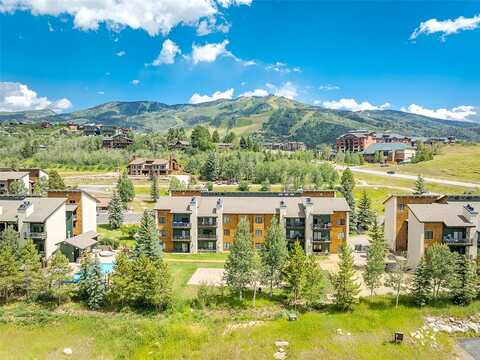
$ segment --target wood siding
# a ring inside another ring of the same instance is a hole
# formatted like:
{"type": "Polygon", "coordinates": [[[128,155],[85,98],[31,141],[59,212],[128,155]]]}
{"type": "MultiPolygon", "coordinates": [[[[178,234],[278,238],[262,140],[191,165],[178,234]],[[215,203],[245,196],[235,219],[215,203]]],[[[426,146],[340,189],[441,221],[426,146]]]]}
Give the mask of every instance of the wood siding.
{"type": "Polygon", "coordinates": [[[331,218],[332,227],[330,231],[330,240],[331,238],[330,251],[332,253],[339,253],[342,245],[346,243],[347,235],[346,231],[347,231],[347,212],[334,212],[331,218]],[[339,234],[343,233],[343,239],[339,238],[339,234]],[[345,225],[339,225],[342,221],[345,225]]]}
{"type": "Polygon", "coordinates": [[[241,217],[246,217],[249,222],[250,226],[250,230],[255,244],[262,244],[265,239],[266,233],[271,225],[273,217],[277,215],[273,214],[247,214],[243,215],[237,214],[223,214],[224,220],[227,216],[230,222],[226,223],[223,223],[224,234],[223,239],[224,244],[227,243],[232,244],[235,234],[235,232],[241,217]],[[260,224],[255,223],[255,219],[257,216],[262,217],[262,223],[260,224]],[[255,236],[256,230],[261,230],[262,232],[261,236],[255,236]],[[229,235],[225,235],[225,230],[229,230],[229,235]]]}
{"type": "Polygon", "coordinates": [[[174,247],[173,246],[173,214],[168,210],[157,210],[157,217],[158,227],[159,231],[165,231],[167,236],[163,237],[161,235],[160,239],[163,243],[164,251],[173,251],[174,247]],[[160,223],[160,218],[165,218],[165,223],[163,224],[160,223]]]}
{"type": "Polygon", "coordinates": [[[73,236],[79,235],[83,233],[83,228],[82,205],[82,191],[48,191],[48,198],[67,198],[66,204],[74,204],[78,206],[75,212],[76,217],[76,221],[73,228],[73,236]]]}

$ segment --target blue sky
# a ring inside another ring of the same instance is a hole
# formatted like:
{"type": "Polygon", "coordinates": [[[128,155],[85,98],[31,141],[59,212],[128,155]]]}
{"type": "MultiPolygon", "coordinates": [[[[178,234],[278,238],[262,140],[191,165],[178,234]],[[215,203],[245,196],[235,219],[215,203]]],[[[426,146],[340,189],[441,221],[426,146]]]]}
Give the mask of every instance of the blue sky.
{"type": "Polygon", "coordinates": [[[480,119],[480,3],[472,1],[422,1],[368,1],[161,0],[121,0],[115,5],[106,0],[91,0],[87,6],[82,0],[72,0],[66,5],[57,0],[0,0],[1,41],[0,46],[0,111],[9,111],[49,107],[59,111],[72,111],[110,101],[153,100],[170,104],[205,101],[217,98],[232,98],[254,92],[258,95],[275,94],[326,107],[356,110],[388,108],[404,110],[447,119],[466,120],[480,119]]]}

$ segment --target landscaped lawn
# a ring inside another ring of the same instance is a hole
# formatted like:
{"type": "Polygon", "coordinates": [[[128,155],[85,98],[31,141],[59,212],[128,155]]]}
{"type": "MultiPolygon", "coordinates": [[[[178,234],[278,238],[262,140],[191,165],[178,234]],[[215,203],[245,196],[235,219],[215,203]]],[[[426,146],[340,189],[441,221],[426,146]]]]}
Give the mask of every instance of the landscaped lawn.
{"type": "Polygon", "coordinates": [[[250,307],[222,308],[210,310],[186,310],[164,315],[124,313],[93,313],[67,305],[56,311],[46,310],[36,306],[20,304],[0,307],[0,358],[6,360],[15,359],[61,359],[64,347],[72,347],[73,355],[69,359],[226,359],[272,359],[275,351],[274,341],[288,340],[288,359],[453,359],[455,339],[444,334],[438,334],[435,346],[427,340],[423,345],[408,335],[423,325],[423,318],[428,315],[464,317],[480,312],[480,301],[466,307],[445,306],[418,308],[401,305],[398,309],[393,308],[390,298],[378,297],[364,300],[350,313],[322,312],[309,312],[300,315],[297,321],[290,322],[286,320],[284,310],[278,306],[266,304],[254,310],[250,307]],[[406,337],[402,345],[391,344],[394,331],[403,331],[406,337]],[[235,324],[244,324],[251,321],[258,321],[242,327],[232,328],[235,324]],[[337,329],[342,329],[342,334],[337,333],[337,329]]]}

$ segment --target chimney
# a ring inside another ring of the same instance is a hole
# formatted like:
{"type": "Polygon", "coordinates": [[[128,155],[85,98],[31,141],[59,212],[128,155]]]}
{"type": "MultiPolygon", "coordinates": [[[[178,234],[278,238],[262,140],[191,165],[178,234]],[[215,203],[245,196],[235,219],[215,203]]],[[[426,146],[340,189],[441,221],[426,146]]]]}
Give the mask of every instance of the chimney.
{"type": "Polygon", "coordinates": [[[472,205],[468,204],[463,207],[463,215],[468,221],[472,223],[476,223],[476,218],[477,218],[479,213],[478,212],[472,205]]]}
{"type": "Polygon", "coordinates": [[[32,203],[28,200],[24,200],[24,202],[19,206],[18,211],[18,215],[22,217],[24,219],[31,215],[33,212],[34,208],[32,203]]]}
{"type": "Polygon", "coordinates": [[[217,213],[219,210],[223,210],[223,200],[220,198],[218,198],[216,205],[217,213]]]}

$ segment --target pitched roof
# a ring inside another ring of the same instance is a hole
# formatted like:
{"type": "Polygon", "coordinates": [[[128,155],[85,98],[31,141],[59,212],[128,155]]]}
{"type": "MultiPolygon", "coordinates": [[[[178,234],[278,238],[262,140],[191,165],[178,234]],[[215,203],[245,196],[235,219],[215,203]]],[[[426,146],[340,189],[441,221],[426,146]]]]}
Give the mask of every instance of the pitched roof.
{"type": "Polygon", "coordinates": [[[372,155],[376,153],[378,151],[400,151],[409,149],[413,149],[412,147],[407,144],[401,143],[378,143],[374,144],[371,144],[362,152],[367,155],[372,155]]]}
{"type": "Polygon", "coordinates": [[[66,239],[65,242],[66,243],[75,247],[82,250],[88,248],[97,243],[97,242],[96,238],[100,235],[96,232],[94,231],[89,231],[71,238],[66,239]]]}
{"type": "Polygon", "coordinates": [[[0,214],[0,221],[9,222],[14,222],[17,220],[18,210],[20,206],[26,202],[30,202],[31,206],[33,206],[33,212],[23,221],[28,222],[34,222],[43,223],[61,206],[65,204],[66,198],[50,198],[28,197],[23,199],[14,198],[10,199],[4,198],[0,200],[0,206],[2,210],[0,214]]]}
{"type": "Polygon", "coordinates": [[[463,205],[459,203],[442,204],[436,203],[431,204],[412,204],[408,205],[409,209],[420,222],[425,223],[436,223],[440,222],[445,224],[448,227],[475,227],[475,225],[468,220],[464,215],[463,205]]]}
{"type": "Polygon", "coordinates": [[[30,174],[28,172],[14,171],[0,171],[0,181],[14,180],[18,180],[30,174]]]}

